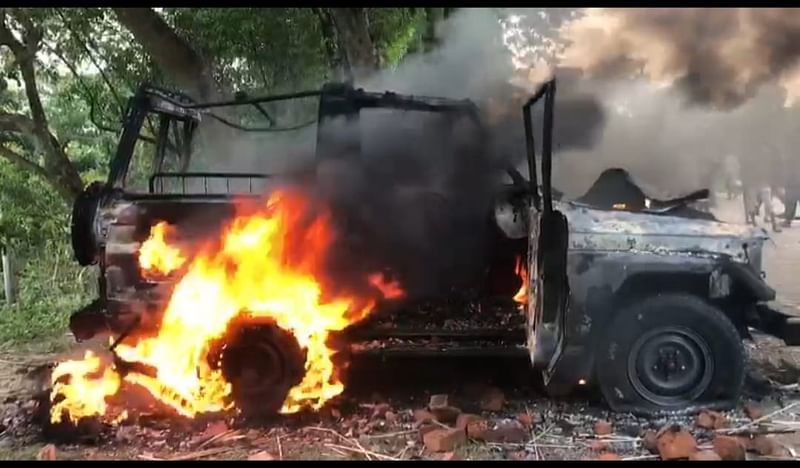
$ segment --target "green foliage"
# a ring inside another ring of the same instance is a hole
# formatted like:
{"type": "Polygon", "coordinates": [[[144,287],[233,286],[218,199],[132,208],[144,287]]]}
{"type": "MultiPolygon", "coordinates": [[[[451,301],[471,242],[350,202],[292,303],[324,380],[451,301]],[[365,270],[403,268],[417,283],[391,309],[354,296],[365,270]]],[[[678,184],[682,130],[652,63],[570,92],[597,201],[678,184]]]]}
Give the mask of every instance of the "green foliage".
{"type": "Polygon", "coordinates": [[[208,57],[214,57],[220,80],[232,84],[233,88],[257,92],[280,92],[318,86],[327,76],[329,71],[318,19],[310,8],[225,8],[173,8],[164,10],[165,18],[172,23],[178,32],[188,39],[208,57]]]}
{"type": "Polygon", "coordinates": [[[0,160],[0,244],[10,247],[15,250],[22,249],[33,251],[49,247],[51,242],[68,238],[69,213],[66,205],[53,189],[39,178],[29,173],[21,171],[4,160],[0,160]]]}
{"type": "Polygon", "coordinates": [[[72,257],[68,243],[62,242],[58,244],[52,242],[48,248],[19,257],[18,268],[19,297],[16,305],[0,307],[0,347],[29,342],[34,340],[49,341],[62,336],[66,333],[70,314],[90,301],[95,294],[93,286],[96,281],[95,273],[88,268],[80,268],[72,257]]]}
{"type": "MultiPolygon", "coordinates": [[[[109,160],[115,151],[126,103],[141,82],[172,85],[130,33],[118,23],[115,13],[107,8],[45,8],[15,10],[13,14],[28,18],[44,32],[36,63],[37,86],[51,130],[85,183],[107,178],[109,160]]],[[[69,313],[94,298],[95,268],[81,268],[74,262],[69,242],[69,207],[42,176],[26,171],[0,158],[0,244],[13,250],[18,267],[19,305],[0,307],[0,344],[44,339],[65,334],[69,313]]],[[[217,80],[228,90],[245,90],[253,94],[285,92],[318,87],[332,75],[319,18],[311,8],[165,8],[160,11],[165,20],[213,65],[217,80]]],[[[370,32],[384,66],[396,66],[418,43],[429,26],[424,9],[414,8],[369,8],[370,32]]],[[[28,115],[29,111],[20,71],[8,48],[0,46],[0,112],[28,115]]],[[[31,135],[0,131],[0,144],[39,165],[44,160],[31,135]]],[[[266,106],[282,128],[300,125],[316,115],[316,106],[302,104],[299,108],[283,109],[275,105],[266,106]]],[[[137,147],[130,182],[143,182],[149,175],[152,147],[141,142],[137,147]]],[[[260,116],[242,115],[243,124],[262,125],[260,116]]],[[[153,125],[145,125],[145,134],[154,135],[153,125]]]]}
{"type": "Polygon", "coordinates": [[[415,8],[371,8],[369,12],[371,34],[375,42],[383,64],[392,67],[396,66],[407,53],[415,46],[426,26],[426,17],[423,9],[415,8]]]}
{"type": "Polygon", "coordinates": [[[69,239],[69,208],[50,186],[37,177],[19,170],[5,161],[0,160],[0,239],[4,247],[9,248],[14,254],[19,292],[17,305],[9,306],[4,303],[0,310],[0,344],[15,343],[60,336],[65,333],[69,314],[90,299],[95,274],[87,269],[79,267],[73,259],[69,239]]]}

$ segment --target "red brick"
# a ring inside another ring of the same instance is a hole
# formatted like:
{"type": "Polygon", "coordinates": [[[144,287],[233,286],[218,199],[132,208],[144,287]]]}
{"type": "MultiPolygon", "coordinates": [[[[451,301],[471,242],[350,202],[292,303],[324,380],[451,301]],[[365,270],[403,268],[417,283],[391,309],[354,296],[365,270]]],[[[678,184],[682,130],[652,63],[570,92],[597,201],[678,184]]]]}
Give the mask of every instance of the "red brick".
{"type": "Polygon", "coordinates": [[[428,433],[434,430],[441,429],[442,429],[441,426],[434,424],[424,424],[419,428],[419,432],[420,440],[424,440],[424,436],[428,433]]]}
{"type": "Polygon", "coordinates": [[[434,415],[430,412],[426,410],[422,409],[418,409],[413,411],[413,417],[416,424],[419,425],[431,422],[434,420],[434,415]]]}
{"type": "Polygon", "coordinates": [[[722,460],[720,456],[715,452],[711,450],[703,450],[693,453],[689,458],[689,460],[696,461],[718,461],[722,460]]]}
{"type": "Polygon", "coordinates": [[[456,424],[456,428],[466,431],[467,427],[470,423],[484,420],[480,416],[466,413],[462,413],[457,417],[456,424]]]}
{"type": "Polygon", "coordinates": [[[727,421],[724,415],[715,411],[705,410],[698,414],[695,423],[697,427],[710,430],[713,429],[718,429],[727,427],[727,421]]]}
{"type": "Polygon", "coordinates": [[[764,456],[776,454],[778,447],[776,443],[773,439],[766,436],[757,436],[752,439],[750,439],[748,445],[747,443],[747,448],[752,451],[764,456]]]}
{"type": "Polygon", "coordinates": [[[618,454],[614,453],[607,452],[607,453],[600,454],[597,458],[597,460],[610,461],[617,461],[621,460],[621,458],[618,454]]]}
{"type": "Polygon", "coordinates": [[[426,433],[423,437],[423,441],[427,449],[434,452],[448,452],[452,451],[466,441],[466,436],[462,430],[456,429],[436,429],[426,433]]]}
{"type": "Polygon", "coordinates": [[[662,460],[670,460],[683,459],[687,458],[697,451],[697,444],[695,439],[689,432],[679,429],[670,428],[662,433],[657,440],[657,450],[662,460]]]}
{"type": "Polygon", "coordinates": [[[448,399],[448,394],[436,394],[431,396],[429,400],[428,409],[431,410],[438,408],[443,408],[449,406],[448,399]]]}
{"type": "Polygon", "coordinates": [[[480,405],[481,409],[485,411],[497,412],[502,410],[505,400],[504,392],[496,387],[489,387],[484,393],[481,398],[480,405]]]}
{"type": "Polygon", "coordinates": [[[534,423],[534,419],[532,415],[528,413],[523,413],[519,415],[518,414],[517,419],[521,424],[527,428],[529,428],[533,427],[534,423]]]}
{"type": "Polygon", "coordinates": [[[601,440],[596,440],[592,442],[589,449],[595,452],[600,452],[607,451],[609,447],[608,443],[605,442],[601,440]]]}
{"type": "Polygon", "coordinates": [[[47,444],[38,451],[37,456],[37,460],[57,460],[57,454],[55,445],[51,444],[47,444]]]}
{"type": "Polygon", "coordinates": [[[745,460],[745,444],[739,439],[740,438],[720,435],[716,435],[712,442],[714,451],[720,456],[722,460],[727,460],[731,461],[740,460],[745,460]]]}
{"type": "Polygon", "coordinates": [[[608,435],[613,433],[613,427],[609,422],[601,420],[596,422],[594,426],[594,430],[595,434],[600,435],[608,435]]]}

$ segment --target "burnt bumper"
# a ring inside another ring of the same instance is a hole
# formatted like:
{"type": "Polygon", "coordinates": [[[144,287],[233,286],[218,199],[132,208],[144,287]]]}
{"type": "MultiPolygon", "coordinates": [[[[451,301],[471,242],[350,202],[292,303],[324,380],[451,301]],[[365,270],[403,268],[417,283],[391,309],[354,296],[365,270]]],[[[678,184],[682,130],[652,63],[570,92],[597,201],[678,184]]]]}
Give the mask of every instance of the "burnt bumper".
{"type": "Polygon", "coordinates": [[[796,346],[800,345],[800,316],[787,313],[781,306],[773,304],[756,304],[757,322],[752,324],[751,326],[763,332],[781,339],[789,346],[796,346]]]}

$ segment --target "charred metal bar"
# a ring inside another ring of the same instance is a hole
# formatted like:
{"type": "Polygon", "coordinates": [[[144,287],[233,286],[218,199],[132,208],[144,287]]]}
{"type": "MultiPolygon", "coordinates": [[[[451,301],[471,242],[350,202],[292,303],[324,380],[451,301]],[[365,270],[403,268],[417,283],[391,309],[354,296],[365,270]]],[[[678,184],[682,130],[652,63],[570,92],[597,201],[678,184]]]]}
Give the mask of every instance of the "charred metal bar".
{"type": "Polygon", "coordinates": [[[531,110],[529,106],[526,105],[523,110],[523,117],[525,129],[525,133],[527,156],[529,163],[529,185],[534,206],[538,209],[541,209],[541,205],[538,187],[538,181],[536,165],[535,144],[532,126],[531,110]]]}
{"type": "Polygon", "coordinates": [[[542,163],[542,187],[544,207],[545,211],[549,212],[553,211],[552,204],[551,179],[552,165],[552,132],[554,117],[554,102],[556,87],[556,83],[554,79],[546,85],[545,102],[543,121],[542,163]]]}
{"type": "Polygon", "coordinates": [[[186,108],[191,109],[206,109],[231,106],[246,104],[253,104],[271,102],[309,97],[319,96],[321,92],[317,90],[309,91],[277,95],[261,97],[249,98],[241,100],[224,101],[207,103],[193,104],[185,105],[186,108]]]}
{"type": "Polygon", "coordinates": [[[207,191],[207,182],[209,178],[220,178],[226,180],[226,191],[230,191],[229,179],[249,179],[252,192],[252,179],[267,179],[275,176],[270,174],[242,173],[189,172],[179,173],[172,173],[158,172],[151,175],[148,185],[151,194],[155,193],[154,189],[155,185],[155,180],[158,179],[161,184],[160,186],[163,192],[163,179],[168,178],[176,178],[182,180],[183,193],[188,196],[192,194],[186,194],[186,179],[194,177],[203,178],[204,182],[204,187],[206,191],[205,195],[209,195],[207,191]]]}
{"type": "Polygon", "coordinates": [[[513,330],[499,329],[478,329],[456,330],[435,329],[431,330],[417,329],[386,329],[364,329],[360,330],[354,329],[347,331],[346,334],[349,339],[360,340],[372,340],[386,338],[398,338],[409,339],[432,338],[444,339],[456,341],[469,340],[497,340],[506,339],[524,341],[525,337],[523,329],[513,330]]]}
{"type": "Polygon", "coordinates": [[[351,349],[352,355],[367,356],[396,357],[433,357],[448,356],[471,357],[528,357],[528,350],[524,346],[512,347],[506,346],[488,347],[474,346],[466,347],[455,346],[457,347],[426,348],[410,346],[395,346],[397,347],[374,348],[366,348],[362,349],[356,348],[351,349]]]}

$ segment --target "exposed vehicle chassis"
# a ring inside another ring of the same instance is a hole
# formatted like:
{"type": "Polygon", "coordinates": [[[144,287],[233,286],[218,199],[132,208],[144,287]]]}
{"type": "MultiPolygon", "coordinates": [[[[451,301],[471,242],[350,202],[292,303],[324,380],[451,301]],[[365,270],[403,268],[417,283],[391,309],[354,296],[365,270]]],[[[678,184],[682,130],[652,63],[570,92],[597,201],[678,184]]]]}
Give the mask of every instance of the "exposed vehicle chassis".
{"type": "MultiPolygon", "coordinates": [[[[545,84],[523,109],[529,169],[528,180],[509,168],[514,183],[499,198],[493,218],[503,235],[498,240],[518,255],[527,256],[529,279],[526,310],[521,314],[510,300],[476,310],[465,304],[443,311],[440,323],[430,323],[431,313],[415,325],[412,312],[380,311],[367,321],[342,332],[353,353],[480,354],[528,354],[535,369],[541,370],[549,393],[562,396],[582,384],[597,384],[613,409],[649,412],[684,409],[696,405],[728,407],[736,401],[742,386],[745,356],[741,341],[749,336],[747,327],[756,327],[793,345],[800,343],[800,322],[766,304],[776,298],[760,270],[765,231],[722,223],[690,207],[703,193],[671,201],[650,200],[636,187],[632,197],[611,205],[588,195],[574,202],[559,200],[550,180],[555,81],[545,84]],[[540,161],[536,159],[531,108],[544,100],[540,161]],[[405,325],[384,318],[388,315],[410,318],[405,325]]],[[[79,341],[109,331],[122,339],[133,330],[155,327],[171,291],[172,280],[155,281],[141,277],[136,260],[140,243],[146,238],[153,223],[163,220],[178,226],[200,223],[209,228],[232,217],[232,193],[160,193],[162,179],[200,179],[207,188],[209,178],[250,181],[269,177],[264,174],[187,173],[184,169],[171,173],[161,171],[170,124],[180,126],[185,144],[172,145],[182,161],[190,158],[188,141],[201,118],[207,118],[220,103],[198,104],[181,95],[143,86],[130,103],[121,140],[107,182],[90,185],[74,204],[71,236],[76,258],[81,265],[99,264],[99,299],[73,315],[69,327],[79,341]],[[158,116],[161,127],[148,193],[132,193],[124,186],[134,148],[147,115],[158,116]]],[[[222,104],[256,106],[272,101],[319,97],[319,124],[340,116],[356,121],[362,108],[385,108],[466,115],[481,126],[477,107],[469,101],[402,96],[391,93],[370,93],[343,85],[327,85],[319,91],[236,101],[222,104]]],[[[303,352],[282,335],[269,328],[230,334],[243,339],[229,347],[264,353],[266,381],[287,391],[296,380],[303,352]]],[[[244,361],[232,352],[225,372],[235,381],[244,361]]],[[[330,154],[323,132],[317,134],[317,159],[330,154]]],[[[280,394],[263,405],[264,411],[275,411],[280,394]]],[[[247,388],[237,389],[247,407],[247,388]]],[[[187,229],[183,242],[191,242],[191,229],[187,229]]]]}

